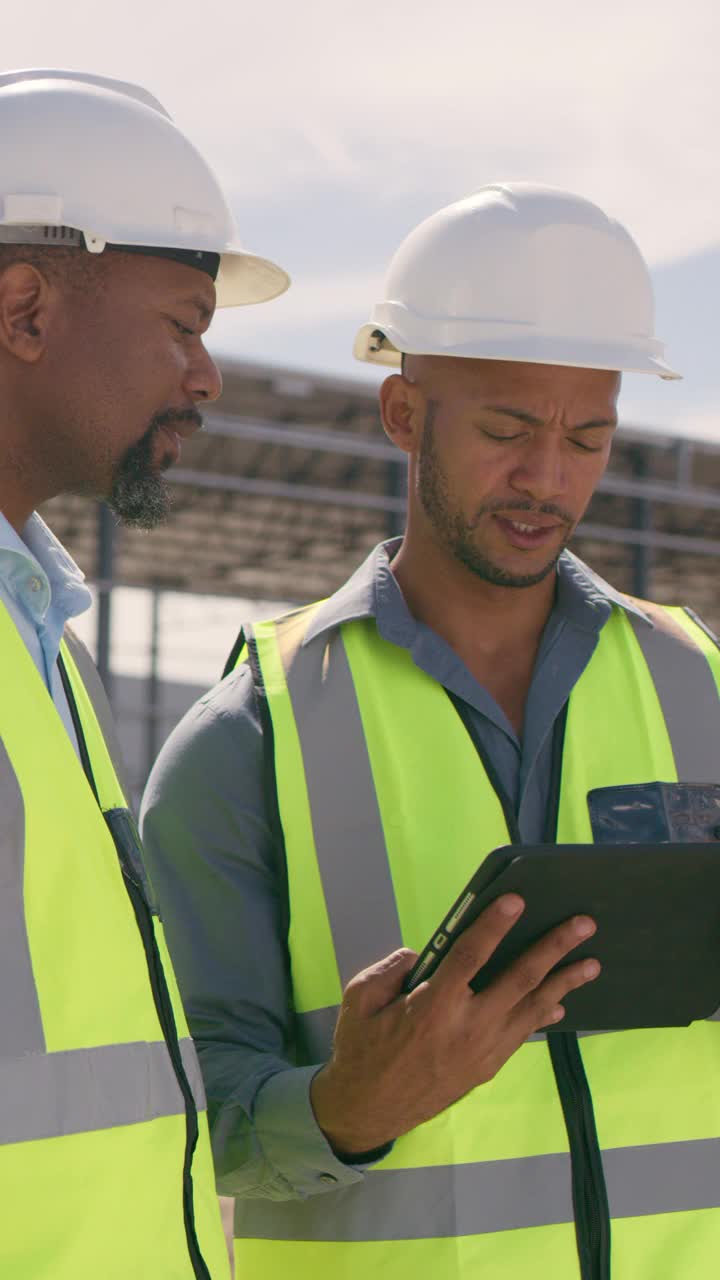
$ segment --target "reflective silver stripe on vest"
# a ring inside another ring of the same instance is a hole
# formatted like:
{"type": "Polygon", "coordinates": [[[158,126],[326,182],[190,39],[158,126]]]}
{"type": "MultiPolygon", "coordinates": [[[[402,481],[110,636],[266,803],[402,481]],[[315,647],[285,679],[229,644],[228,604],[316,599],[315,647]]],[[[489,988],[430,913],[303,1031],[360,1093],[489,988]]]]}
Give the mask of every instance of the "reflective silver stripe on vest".
{"type": "MultiPolygon", "coordinates": [[[[131,793],[126,775],[124,762],[111,709],[96,667],[87,649],[74,632],[70,626],[66,625],[63,638],[76,667],[81,680],[89,697],[114,769],[125,797],[129,797],[131,793]]],[[[102,807],[109,807],[106,803],[102,807]]]]}
{"type": "Polygon", "coordinates": [[[4,1058],[45,1051],[45,1040],[25,920],[24,888],[25,809],[21,788],[5,747],[0,740],[0,1064],[4,1058]]]}
{"type": "Polygon", "coordinates": [[[403,945],[383,828],[356,693],[342,637],[339,631],[316,638],[304,647],[298,645],[298,621],[306,627],[305,617],[277,629],[288,687],[302,749],[318,861],[342,986],[374,960],[379,960],[403,945]],[[355,813],[362,815],[361,829],[352,822],[355,813]],[[368,951],[368,922],[372,923],[372,943],[368,951]]]}
{"type": "MultiPolygon", "coordinates": [[[[0,1060],[0,1144],[18,1143],[142,1123],[161,1117],[184,1114],[184,1103],[166,1046],[163,1042],[136,1042],[46,1054],[33,1053],[21,1058],[0,1060]]],[[[182,1055],[198,1109],[205,1109],[205,1100],[194,1045],[188,1038],[181,1042],[182,1055]]]]}
{"type": "Polygon", "coordinates": [[[340,1010],[339,1004],[295,1015],[296,1038],[299,1061],[308,1063],[325,1062],[329,1057],[332,1049],[334,1032],[340,1010]]]}
{"type": "Polygon", "coordinates": [[[655,606],[648,606],[643,602],[642,607],[654,623],[652,628],[634,614],[627,615],[649,670],[660,701],[672,748],[679,781],[701,783],[713,781],[716,777],[720,760],[720,716],[717,709],[718,691],[710,666],[702,652],[674,620],[655,606]]]}
{"type": "MultiPolygon", "coordinates": [[[[563,1153],[515,1160],[413,1169],[369,1172],[362,1184],[320,1195],[304,1203],[237,1200],[234,1233],[240,1238],[353,1242],[465,1236],[573,1222],[569,1157],[563,1153]]],[[[605,1150],[603,1157],[612,1218],[623,1218],[720,1207],[720,1139],[605,1150]]]]}
{"type": "Polygon", "coordinates": [[[177,1039],[187,1080],[189,1085],[198,1111],[204,1111],[207,1106],[207,1102],[203,1078],[195,1045],[191,1038],[177,1039]]]}

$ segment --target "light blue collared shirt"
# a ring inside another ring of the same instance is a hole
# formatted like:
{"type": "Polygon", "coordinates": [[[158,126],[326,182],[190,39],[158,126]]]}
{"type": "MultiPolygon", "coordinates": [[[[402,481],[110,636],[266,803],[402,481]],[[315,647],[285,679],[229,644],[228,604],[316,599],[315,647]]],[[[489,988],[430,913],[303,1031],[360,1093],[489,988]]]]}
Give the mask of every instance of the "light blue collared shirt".
{"type": "Polygon", "coordinates": [[[57,664],[60,645],[66,621],[88,610],[93,597],[84,582],[84,575],[38,514],[34,512],[19,535],[0,512],[0,601],[8,610],[51,696],[69,736],[77,749],[76,737],[57,664]]]}

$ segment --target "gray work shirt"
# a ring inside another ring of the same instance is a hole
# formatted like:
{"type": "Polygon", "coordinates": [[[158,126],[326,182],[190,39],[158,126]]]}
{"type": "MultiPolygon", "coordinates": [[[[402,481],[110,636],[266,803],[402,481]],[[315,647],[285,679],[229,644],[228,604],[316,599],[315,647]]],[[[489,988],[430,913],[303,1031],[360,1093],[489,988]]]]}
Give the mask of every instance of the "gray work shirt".
{"type": "MultiPolygon", "coordinates": [[[[309,1085],[319,1065],[295,1067],[287,1056],[292,1037],[292,1001],[287,944],[288,909],[281,851],[274,840],[265,797],[262,732],[250,671],[242,665],[196,703],[168,739],[151,774],[143,804],[142,824],[149,872],[161,908],[179,982],[204,1075],[220,1193],[281,1199],[302,1198],[361,1180],[363,1167],[337,1160],[316,1123],[309,1099],[309,1085]]],[[[594,651],[600,631],[615,604],[646,619],[645,614],[566,551],[558,562],[556,600],[542,637],[527,701],[522,742],[503,712],[444,639],[411,615],[389,565],[400,541],[391,541],[376,548],[352,578],[318,611],[309,628],[314,635],[354,619],[374,617],[382,638],[408,650],[417,666],[464,701],[473,728],[513,804],[524,842],[542,841],[550,783],[553,726],[594,651]]]]}

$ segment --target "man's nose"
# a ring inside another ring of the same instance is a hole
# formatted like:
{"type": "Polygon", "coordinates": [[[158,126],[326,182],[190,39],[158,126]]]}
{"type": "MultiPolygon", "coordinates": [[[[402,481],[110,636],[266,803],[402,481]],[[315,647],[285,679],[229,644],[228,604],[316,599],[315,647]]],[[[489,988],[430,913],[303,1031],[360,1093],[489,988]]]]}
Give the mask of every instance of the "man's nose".
{"type": "Polygon", "coordinates": [[[222,391],[222,376],[215,362],[205,348],[203,345],[188,368],[185,381],[186,389],[195,402],[212,402],[218,399],[222,391]]]}
{"type": "Polygon", "coordinates": [[[528,442],[510,477],[511,486],[515,491],[520,492],[538,502],[546,502],[560,497],[567,492],[567,478],[562,440],[544,438],[528,442]]]}

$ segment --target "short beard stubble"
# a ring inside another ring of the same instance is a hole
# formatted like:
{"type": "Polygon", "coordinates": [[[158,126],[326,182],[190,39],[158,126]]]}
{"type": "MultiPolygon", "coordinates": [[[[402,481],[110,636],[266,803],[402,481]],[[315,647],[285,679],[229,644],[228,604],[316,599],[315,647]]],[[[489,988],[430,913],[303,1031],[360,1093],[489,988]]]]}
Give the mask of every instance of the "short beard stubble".
{"type": "Polygon", "coordinates": [[[171,498],[163,476],[153,463],[157,426],[153,423],[139,441],[128,449],[118,466],[108,504],[124,526],[148,530],[156,527],[167,519],[171,505],[171,498]]]}
{"type": "Polygon", "coordinates": [[[441,466],[436,450],[434,425],[438,406],[432,399],[428,404],[418,460],[418,496],[439,543],[460,563],[477,577],[493,585],[511,588],[524,588],[536,585],[545,579],[554,569],[573,532],[572,516],[553,504],[537,504],[527,501],[482,504],[469,522],[454,504],[450,494],[446,475],[441,466]],[[559,549],[547,565],[533,574],[519,575],[510,573],[487,558],[473,541],[473,534],[482,516],[497,511],[511,511],[540,513],[555,516],[566,524],[568,531],[559,549]]]}
{"type": "Polygon", "coordinates": [[[117,469],[108,505],[124,526],[150,530],[167,520],[172,504],[172,499],[162,472],[154,457],[157,434],[163,426],[176,426],[182,422],[190,422],[199,430],[202,426],[202,417],[196,409],[171,410],[156,413],[142,438],[127,450],[117,469]]]}

